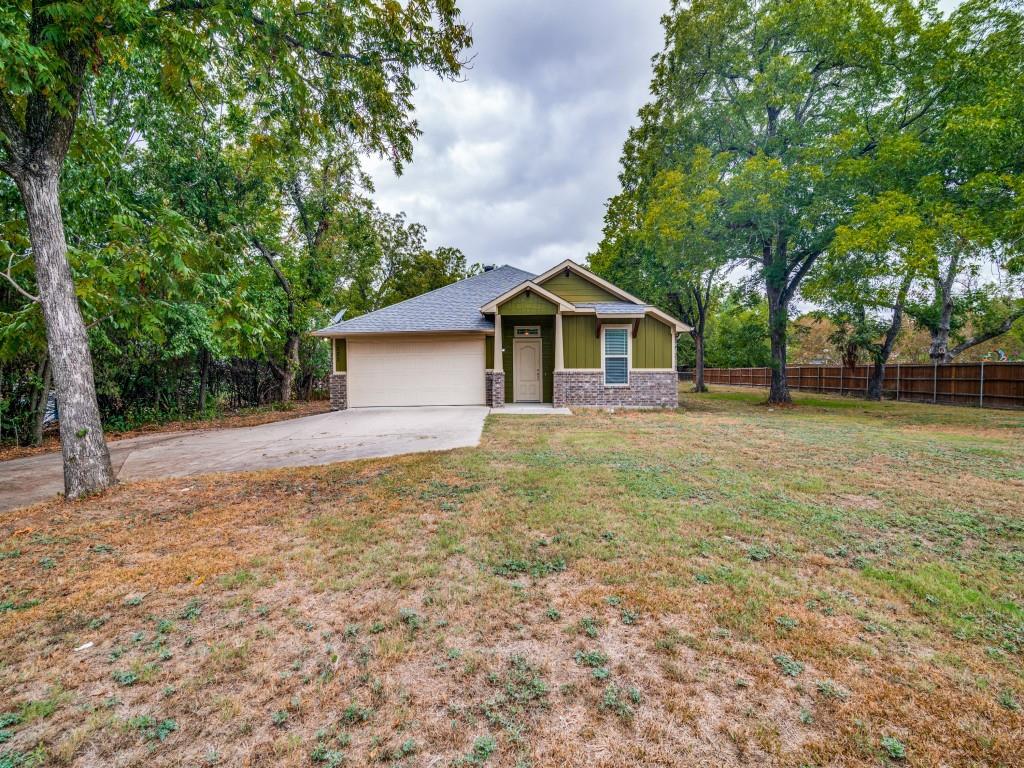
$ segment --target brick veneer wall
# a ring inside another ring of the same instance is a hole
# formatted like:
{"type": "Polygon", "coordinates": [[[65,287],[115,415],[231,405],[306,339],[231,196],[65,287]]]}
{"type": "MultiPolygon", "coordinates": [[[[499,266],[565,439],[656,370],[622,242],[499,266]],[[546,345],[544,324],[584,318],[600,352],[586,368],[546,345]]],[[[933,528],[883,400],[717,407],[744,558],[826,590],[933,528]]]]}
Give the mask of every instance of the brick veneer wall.
{"type": "Polygon", "coordinates": [[[674,371],[653,371],[631,370],[629,374],[629,386],[610,387],[603,384],[603,371],[554,371],[554,406],[647,407],[678,407],[678,380],[674,371]]]}
{"type": "Polygon", "coordinates": [[[334,373],[329,378],[330,403],[332,410],[343,410],[347,408],[347,373],[334,373]]]}
{"type": "Polygon", "coordinates": [[[504,407],[505,391],[505,375],[503,371],[488,370],[485,374],[486,404],[491,407],[496,408],[504,407]]]}

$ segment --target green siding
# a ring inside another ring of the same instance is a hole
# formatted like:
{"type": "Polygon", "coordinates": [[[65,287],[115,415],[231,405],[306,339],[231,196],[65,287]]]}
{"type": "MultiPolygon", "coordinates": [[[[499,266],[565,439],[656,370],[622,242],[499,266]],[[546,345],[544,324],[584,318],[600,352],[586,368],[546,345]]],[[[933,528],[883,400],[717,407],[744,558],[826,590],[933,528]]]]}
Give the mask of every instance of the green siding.
{"type": "Polygon", "coordinates": [[[528,316],[516,317],[514,322],[506,322],[503,315],[502,321],[503,351],[503,361],[505,376],[505,402],[514,402],[513,342],[515,325],[539,325],[541,329],[542,353],[542,378],[543,402],[553,402],[554,340],[554,318],[550,316],[528,316]]]}
{"type": "Polygon", "coordinates": [[[562,322],[564,367],[570,369],[599,369],[601,365],[600,340],[596,334],[596,320],[594,316],[563,316],[562,322]]]}
{"type": "Polygon", "coordinates": [[[498,307],[498,311],[502,316],[515,317],[527,316],[554,315],[557,307],[549,301],[532,292],[528,295],[524,291],[498,307]]]}
{"type": "Polygon", "coordinates": [[[596,302],[623,301],[618,297],[613,295],[602,288],[571,271],[567,277],[563,271],[545,281],[542,285],[545,289],[571,303],[582,302],[596,302]]]}
{"type": "Polygon", "coordinates": [[[633,348],[632,369],[672,368],[672,349],[673,339],[672,328],[660,321],[648,316],[641,320],[637,335],[633,340],[633,348]]]}
{"type": "Polygon", "coordinates": [[[494,369],[494,336],[485,336],[485,367],[489,369],[494,369]]]}
{"type": "Polygon", "coordinates": [[[347,371],[347,345],[345,339],[333,339],[335,362],[335,372],[341,373],[347,371]]]}

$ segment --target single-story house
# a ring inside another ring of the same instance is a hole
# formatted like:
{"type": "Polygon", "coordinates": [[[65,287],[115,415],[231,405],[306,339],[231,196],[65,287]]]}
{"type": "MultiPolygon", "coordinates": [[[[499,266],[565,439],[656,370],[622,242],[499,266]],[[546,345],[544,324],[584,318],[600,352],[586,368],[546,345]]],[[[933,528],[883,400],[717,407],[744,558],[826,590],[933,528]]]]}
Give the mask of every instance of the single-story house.
{"type": "Polygon", "coordinates": [[[677,407],[676,350],[676,336],[690,327],[569,260],[537,276],[511,266],[488,268],[474,276],[362,316],[334,323],[313,333],[332,340],[331,404],[333,409],[385,406],[456,405],[477,404],[500,407],[507,403],[548,403],[559,406],[677,407]]]}

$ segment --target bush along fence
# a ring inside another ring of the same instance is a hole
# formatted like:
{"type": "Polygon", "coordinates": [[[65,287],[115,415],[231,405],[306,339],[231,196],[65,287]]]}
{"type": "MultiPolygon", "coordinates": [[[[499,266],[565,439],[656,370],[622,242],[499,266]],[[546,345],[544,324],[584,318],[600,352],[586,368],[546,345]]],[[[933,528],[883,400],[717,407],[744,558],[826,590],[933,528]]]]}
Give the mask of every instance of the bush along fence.
{"type": "MultiPolygon", "coordinates": [[[[890,364],[886,368],[883,384],[883,396],[891,399],[993,408],[1024,408],[1024,363],[1018,362],[923,364],[890,364]]],[[[872,366],[800,365],[786,367],[788,383],[793,390],[864,396],[872,366]]],[[[766,387],[770,386],[771,368],[717,368],[705,369],[705,383],[737,386],[766,387]]]]}

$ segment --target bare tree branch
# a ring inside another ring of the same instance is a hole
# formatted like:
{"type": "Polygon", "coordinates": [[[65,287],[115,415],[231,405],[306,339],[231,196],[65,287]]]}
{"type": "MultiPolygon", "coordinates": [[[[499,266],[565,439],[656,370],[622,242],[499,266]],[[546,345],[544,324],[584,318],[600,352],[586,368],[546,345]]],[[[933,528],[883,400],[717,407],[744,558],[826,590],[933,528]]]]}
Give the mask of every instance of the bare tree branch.
{"type": "MultiPolygon", "coordinates": [[[[279,30],[280,37],[292,48],[302,50],[313,53],[322,58],[348,60],[364,64],[369,63],[367,56],[352,53],[332,51],[315,46],[306,44],[290,34],[279,30]]],[[[254,25],[262,29],[267,29],[267,21],[254,13],[251,16],[254,25]]]]}
{"type": "Polygon", "coordinates": [[[26,299],[31,302],[35,303],[39,303],[40,297],[31,294],[22,288],[18,282],[12,276],[13,261],[14,253],[9,256],[8,264],[6,270],[0,273],[14,289],[26,299]]]}
{"type": "Polygon", "coordinates": [[[950,349],[947,354],[947,359],[952,359],[966,350],[977,345],[1008,332],[1016,321],[1024,316],[1024,307],[1021,308],[1010,314],[1000,325],[989,330],[971,337],[950,349]]]}
{"type": "Polygon", "coordinates": [[[293,294],[293,290],[290,282],[281,269],[274,257],[273,253],[257,238],[253,237],[251,241],[253,245],[272,269],[278,281],[288,297],[292,300],[293,294]]]}

